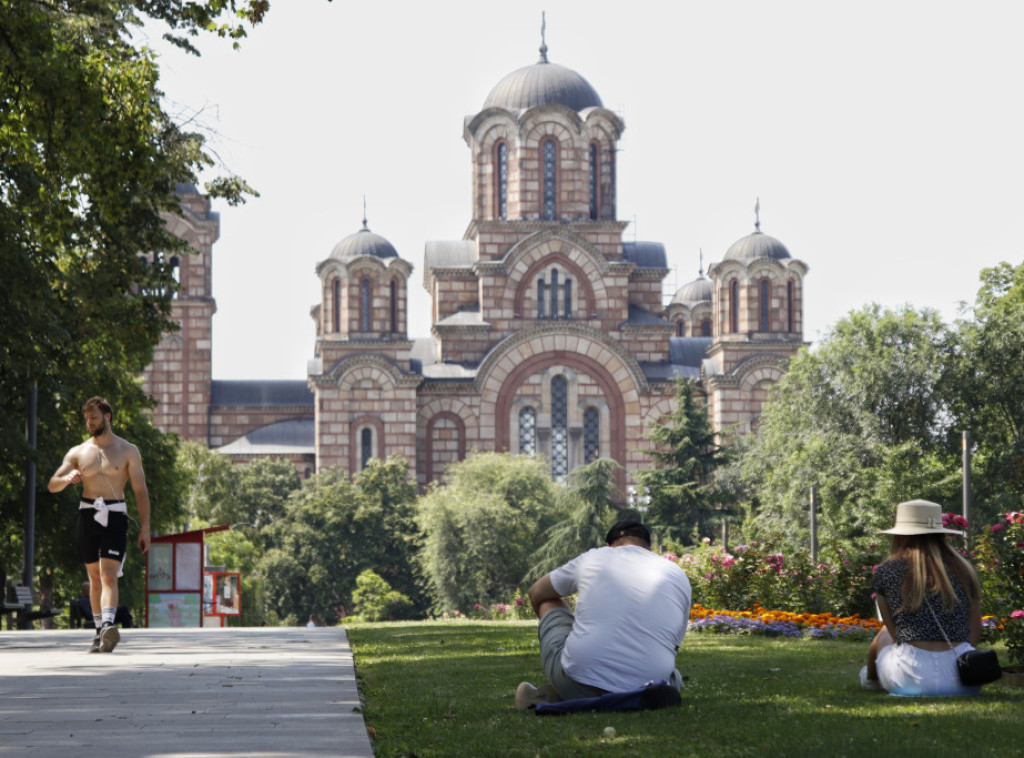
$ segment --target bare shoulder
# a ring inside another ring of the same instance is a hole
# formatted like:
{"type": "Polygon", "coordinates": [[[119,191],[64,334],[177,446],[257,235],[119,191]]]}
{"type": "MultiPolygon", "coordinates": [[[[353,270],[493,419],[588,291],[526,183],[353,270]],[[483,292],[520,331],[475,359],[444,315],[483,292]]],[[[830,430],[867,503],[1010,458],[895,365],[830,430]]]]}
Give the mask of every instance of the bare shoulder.
{"type": "Polygon", "coordinates": [[[118,446],[118,452],[134,464],[141,464],[141,455],[138,447],[134,444],[122,438],[115,435],[115,439],[118,446]]]}

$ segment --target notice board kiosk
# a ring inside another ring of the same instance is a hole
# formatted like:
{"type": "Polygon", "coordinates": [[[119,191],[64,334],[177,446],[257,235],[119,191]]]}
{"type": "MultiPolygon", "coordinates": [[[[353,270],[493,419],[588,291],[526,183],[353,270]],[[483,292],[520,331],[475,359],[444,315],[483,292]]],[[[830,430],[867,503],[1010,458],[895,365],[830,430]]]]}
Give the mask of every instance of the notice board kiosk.
{"type": "MultiPolygon", "coordinates": [[[[226,530],[229,526],[223,525],[205,529],[155,537],[151,541],[147,557],[146,586],[146,626],[152,628],[197,628],[203,626],[205,534],[226,530]]],[[[236,608],[241,606],[236,592],[235,599],[236,608]]]]}

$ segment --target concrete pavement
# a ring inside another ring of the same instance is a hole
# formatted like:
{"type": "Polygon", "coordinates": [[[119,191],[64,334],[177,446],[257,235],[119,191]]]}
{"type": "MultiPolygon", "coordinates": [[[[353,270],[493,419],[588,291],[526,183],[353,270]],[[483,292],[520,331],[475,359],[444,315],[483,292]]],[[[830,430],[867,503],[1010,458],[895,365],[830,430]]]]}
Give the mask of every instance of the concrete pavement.
{"type": "Polygon", "coordinates": [[[0,632],[0,755],[75,756],[138,756],[168,758],[330,756],[372,758],[373,752],[361,714],[352,653],[343,628],[261,628],[147,629],[122,630],[122,641],[111,654],[88,654],[91,632],[78,630],[0,632]]]}

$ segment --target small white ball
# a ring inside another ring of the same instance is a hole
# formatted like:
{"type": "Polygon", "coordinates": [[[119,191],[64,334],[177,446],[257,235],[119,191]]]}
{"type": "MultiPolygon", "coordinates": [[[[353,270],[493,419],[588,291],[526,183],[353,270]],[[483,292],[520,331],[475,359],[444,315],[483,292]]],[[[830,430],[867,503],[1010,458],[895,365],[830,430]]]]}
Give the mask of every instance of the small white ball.
{"type": "Polygon", "coordinates": [[[614,727],[610,726],[604,728],[603,733],[603,737],[607,739],[614,739],[616,736],[616,731],[614,727]]]}

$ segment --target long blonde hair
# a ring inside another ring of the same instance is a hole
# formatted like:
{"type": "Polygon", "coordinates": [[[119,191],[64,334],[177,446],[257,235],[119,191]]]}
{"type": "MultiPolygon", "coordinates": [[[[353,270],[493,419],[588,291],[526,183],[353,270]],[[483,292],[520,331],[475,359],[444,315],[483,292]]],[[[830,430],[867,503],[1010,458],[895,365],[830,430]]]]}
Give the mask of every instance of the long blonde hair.
{"type": "Polygon", "coordinates": [[[958,603],[950,578],[950,572],[958,578],[972,604],[979,601],[981,593],[980,583],[973,566],[951,546],[945,534],[933,533],[917,535],[893,535],[890,557],[906,560],[908,568],[902,587],[902,606],[899,610],[912,613],[918,609],[926,597],[937,593],[941,595],[943,609],[947,612],[952,611],[958,603]]]}

